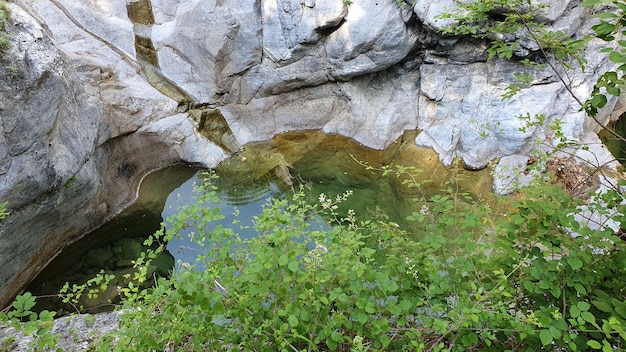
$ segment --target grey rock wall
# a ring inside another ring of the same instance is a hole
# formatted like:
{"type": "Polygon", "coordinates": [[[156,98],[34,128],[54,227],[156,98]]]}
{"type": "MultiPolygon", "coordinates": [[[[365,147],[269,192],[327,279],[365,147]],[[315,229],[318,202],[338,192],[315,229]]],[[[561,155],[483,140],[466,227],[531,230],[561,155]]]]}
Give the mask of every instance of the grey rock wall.
{"type": "MultiPolygon", "coordinates": [[[[113,216],[134,200],[139,182],[147,172],[173,163],[186,162],[213,167],[226,156],[225,152],[200,135],[193,121],[177,113],[177,103],[159,92],[137,74],[136,63],[126,61],[107,45],[108,40],[101,41],[75,27],[62,11],[47,2],[33,2],[31,7],[26,3],[21,4],[30,11],[10,3],[10,21],[6,27],[12,43],[10,50],[0,58],[0,202],[8,202],[11,215],[0,223],[0,302],[3,308],[60,250],[113,216]],[[49,21],[64,21],[66,27],[52,29],[59,37],[53,38],[49,29],[29,13],[43,15],[49,21]]],[[[112,39],[124,43],[119,36],[108,32],[112,39]]]]}
{"type": "MultiPolygon", "coordinates": [[[[357,0],[348,5],[338,0],[274,0],[231,2],[189,0],[184,2],[152,1],[152,8],[157,19],[151,27],[153,42],[164,74],[182,87],[200,101],[220,107],[241,143],[268,138],[284,130],[319,128],[330,133],[341,133],[371,147],[382,149],[398,137],[403,129],[422,129],[415,143],[436,149],[445,165],[459,155],[468,167],[481,168],[497,157],[526,153],[535,148],[536,138],[545,139],[551,131],[537,128],[520,133],[521,121],[515,117],[523,113],[546,114],[548,121],[563,120],[566,136],[578,141],[585,131],[585,118],[554,73],[548,70],[533,72],[513,62],[487,61],[486,44],[465,38],[441,37],[437,32],[453,22],[439,17],[443,13],[454,11],[456,2],[421,0],[400,7],[392,0],[357,0]],[[511,100],[502,101],[501,96],[509,84],[517,83],[513,74],[527,72],[537,77],[532,84],[511,100]]],[[[540,3],[547,5],[537,20],[570,34],[578,35],[588,29],[589,11],[582,8],[579,1],[545,1],[540,3]]],[[[609,68],[610,64],[593,49],[588,51],[587,73],[570,72],[573,90],[584,100],[595,80],[594,72],[609,68]]],[[[525,46],[516,53],[522,58],[537,52],[538,48],[532,41],[524,40],[525,46]]]]}

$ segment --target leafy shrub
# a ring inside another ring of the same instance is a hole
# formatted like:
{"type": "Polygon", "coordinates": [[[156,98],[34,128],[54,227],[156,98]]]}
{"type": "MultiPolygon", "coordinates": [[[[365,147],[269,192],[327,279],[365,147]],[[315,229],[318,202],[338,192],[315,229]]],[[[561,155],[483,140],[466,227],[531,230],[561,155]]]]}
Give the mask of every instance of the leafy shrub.
{"type": "Polygon", "coordinates": [[[9,14],[8,9],[6,5],[6,1],[0,0],[0,54],[6,51],[10,47],[10,42],[5,33],[5,26],[7,22],[9,14]]]}
{"type": "MultiPolygon", "coordinates": [[[[35,304],[35,297],[28,292],[17,297],[11,307],[13,309],[7,312],[0,311],[0,324],[9,326],[28,335],[34,334],[34,338],[29,346],[34,350],[44,350],[44,348],[52,348],[56,346],[58,335],[52,333],[52,326],[54,317],[57,312],[50,312],[45,310],[39,313],[31,311],[35,304]]],[[[0,346],[5,350],[12,350],[11,345],[14,341],[8,339],[0,341],[0,346]]]]}
{"type": "MultiPolygon", "coordinates": [[[[520,192],[513,201],[503,200],[501,206],[509,211],[498,214],[479,200],[458,192],[454,184],[442,194],[418,199],[424,206],[410,217],[429,229],[430,235],[418,240],[390,223],[373,219],[359,221],[351,211],[345,219],[336,215],[344,195],[331,200],[322,194],[319,205],[306,204],[302,191],[295,194],[293,200],[272,200],[254,222],[259,236],[250,240],[239,237],[231,228],[211,227],[211,221],[222,216],[209,204],[217,196],[209,183],[198,197],[198,204],[182,210],[164,240],[185,228],[193,229],[192,237],[200,244],[210,243],[195,263],[206,269],[198,270],[183,264],[169,280],[160,279],[153,290],[140,290],[137,283],[125,291],[128,298],[121,330],[98,345],[100,349],[137,350],[155,349],[292,351],[307,350],[464,350],[470,348],[488,348],[493,350],[557,348],[574,350],[624,348],[626,259],[623,242],[610,229],[592,230],[574,218],[580,203],[556,186],[539,184],[520,192]],[[321,214],[331,221],[326,231],[312,230],[309,224],[321,214]]],[[[605,199],[614,200],[622,196],[613,190],[605,199]]]]}
{"type": "Polygon", "coordinates": [[[599,0],[585,0],[582,5],[590,7],[609,4],[608,8],[604,6],[604,10],[598,12],[596,16],[600,21],[592,29],[596,37],[601,39],[609,44],[600,51],[607,54],[610,61],[618,66],[615,70],[604,72],[598,79],[591,93],[591,98],[586,101],[584,107],[587,112],[590,116],[595,116],[599,109],[603,108],[608,102],[606,95],[620,96],[622,88],[625,86],[626,60],[626,42],[622,38],[624,25],[626,25],[626,1],[622,0],[603,1],[599,0]]]}
{"type": "Polygon", "coordinates": [[[8,202],[2,202],[4,203],[0,203],[0,221],[4,219],[10,214],[8,210],[7,211],[8,202]]]}

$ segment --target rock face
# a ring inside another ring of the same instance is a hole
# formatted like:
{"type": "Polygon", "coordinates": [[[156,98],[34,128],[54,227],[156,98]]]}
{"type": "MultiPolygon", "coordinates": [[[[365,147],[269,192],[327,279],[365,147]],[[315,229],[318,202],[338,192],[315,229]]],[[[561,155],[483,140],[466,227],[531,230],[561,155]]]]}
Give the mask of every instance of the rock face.
{"type": "MultiPolygon", "coordinates": [[[[116,330],[119,326],[120,316],[120,312],[114,312],[94,315],[82,315],[68,316],[61,318],[55,320],[51,329],[51,333],[59,336],[57,340],[56,348],[63,351],[83,351],[87,350],[103,336],[116,330]]],[[[35,338],[34,334],[26,336],[21,332],[7,326],[0,326],[0,341],[9,338],[14,341],[4,347],[13,352],[26,352],[34,350],[33,345],[35,338]]]]}
{"type": "MultiPolygon", "coordinates": [[[[0,202],[8,202],[11,215],[0,224],[0,264],[4,269],[0,271],[0,306],[4,307],[60,250],[83,234],[98,226],[133,201],[140,180],[148,171],[178,162],[187,162],[212,167],[226,156],[225,152],[199,134],[194,127],[194,121],[176,112],[177,103],[159,92],[137,74],[136,63],[121,61],[119,55],[103,42],[74,28],[54,28],[55,41],[48,29],[21,7],[9,3],[10,21],[6,27],[12,42],[11,49],[1,57],[0,84],[0,202]]],[[[44,13],[48,21],[69,21],[58,8],[30,7],[21,4],[33,14],[44,13]]],[[[122,36],[103,30],[111,39],[124,43],[122,36]]]]}
{"type": "MultiPolygon", "coordinates": [[[[0,302],[2,306],[69,241],[99,224],[131,201],[142,175],[158,166],[185,161],[213,167],[238,145],[269,138],[283,131],[314,129],[345,135],[375,149],[386,148],[406,130],[421,129],[415,143],[435,149],[445,165],[459,155],[469,168],[481,168],[496,157],[516,160],[537,147],[536,139],[546,140],[551,132],[541,127],[526,128],[517,114],[545,114],[548,123],[561,119],[566,136],[577,141],[593,141],[593,129],[552,71],[531,72],[536,79],[511,100],[501,101],[501,96],[516,74],[529,70],[512,62],[486,61],[485,44],[464,38],[443,38],[436,32],[451,22],[437,16],[453,10],[456,1],[419,0],[399,6],[394,0],[353,0],[349,6],[340,0],[76,0],[19,0],[9,6],[13,12],[7,29],[14,45],[2,58],[0,91],[0,202],[8,201],[12,214],[0,226],[0,302]],[[184,113],[189,107],[196,111],[200,107],[217,109],[225,135],[221,148],[198,134],[195,121],[184,113]]],[[[587,29],[588,13],[575,1],[544,1],[548,6],[538,19],[552,27],[574,35],[587,29]]],[[[586,74],[571,71],[572,88],[583,100],[596,78],[592,75],[611,66],[594,50],[589,50],[586,74]]],[[[530,43],[516,53],[523,57],[538,49],[530,43]]]]}
{"type": "MultiPolygon", "coordinates": [[[[337,0],[318,0],[208,1],[191,0],[183,2],[156,0],[151,3],[155,23],[148,25],[153,45],[164,75],[202,102],[219,106],[240,143],[269,138],[275,134],[286,130],[320,128],[329,133],[341,133],[373,148],[383,149],[406,129],[422,129],[415,143],[436,149],[442,162],[449,165],[454,157],[460,156],[469,168],[482,168],[493,158],[526,153],[535,147],[536,137],[543,138],[551,132],[535,127],[520,133],[523,122],[516,117],[522,113],[545,114],[549,121],[564,120],[564,134],[577,141],[585,133],[585,118],[553,72],[546,70],[531,72],[525,67],[510,62],[486,61],[485,43],[471,41],[466,38],[443,38],[436,33],[452,22],[438,16],[455,10],[456,2],[424,0],[402,6],[393,1],[359,0],[347,5],[337,0]],[[511,100],[503,101],[501,97],[508,85],[517,82],[513,75],[526,72],[537,78],[511,100]]],[[[545,6],[537,20],[572,35],[584,31],[589,13],[574,1],[544,1],[545,6]]],[[[573,89],[583,100],[595,80],[592,73],[570,72],[573,89]]],[[[606,69],[611,65],[589,49],[588,72],[606,69]]],[[[531,41],[517,53],[523,57],[539,50],[531,41]]]]}

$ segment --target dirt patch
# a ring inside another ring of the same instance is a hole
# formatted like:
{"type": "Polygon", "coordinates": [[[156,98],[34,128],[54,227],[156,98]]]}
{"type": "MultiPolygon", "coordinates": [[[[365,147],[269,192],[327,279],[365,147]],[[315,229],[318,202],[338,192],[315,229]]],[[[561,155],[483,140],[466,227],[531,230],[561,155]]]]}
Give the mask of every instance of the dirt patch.
{"type": "Polygon", "coordinates": [[[569,158],[554,157],[547,161],[548,171],[554,175],[554,183],[560,184],[572,197],[587,200],[590,198],[590,194],[596,190],[599,186],[599,182],[598,178],[595,174],[594,170],[590,170],[584,166],[569,158]]]}

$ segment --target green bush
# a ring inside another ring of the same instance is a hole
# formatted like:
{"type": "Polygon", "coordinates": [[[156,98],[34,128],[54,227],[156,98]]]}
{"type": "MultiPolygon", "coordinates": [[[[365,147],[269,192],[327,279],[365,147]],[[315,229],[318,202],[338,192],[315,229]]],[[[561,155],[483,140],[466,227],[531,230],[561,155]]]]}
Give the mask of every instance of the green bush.
{"type": "Polygon", "coordinates": [[[8,202],[2,202],[4,203],[0,203],[0,221],[4,220],[9,214],[10,214],[8,210],[7,211],[8,202]]]}
{"type": "MultiPolygon", "coordinates": [[[[416,240],[393,224],[373,219],[361,221],[350,211],[345,219],[338,216],[338,207],[346,195],[330,200],[322,194],[319,205],[306,204],[302,191],[295,194],[292,200],[272,200],[254,222],[259,235],[251,240],[240,238],[233,229],[210,225],[220,214],[209,205],[216,196],[209,183],[199,196],[198,204],[182,209],[164,240],[185,228],[194,230],[191,236],[200,244],[211,243],[197,258],[202,271],[183,264],[170,279],[160,279],[153,290],[141,290],[139,281],[123,291],[127,295],[121,330],[100,343],[96,349],[139,350],[255,350],[259,351],[390,350],[463,350],[474,348],[497,350],[534,350],[542,348],[578,350],[624,348],[626,260],[623,243],[610,229],[593,230],[573,218],[580,204],[555,185],[535,185],[519,193],[512,201],[502,200],[506,213],[496,213],[480,201],[458,192],[452,183],[443,194],[420,200],[423,209],[410,217],[429,229],[430,235],[416,240]],[[326,231],[311,230],[308,224],[320,215],[331,220],[326,231]]],[[[617,192],[604,194],[606,201],[622,197],[617,192]]]]}
{"type": "Polygon", "coordinates": [[[10,42],[6,35],[5,30],[5,26],[7,22],[9,14],[8,7],[7,9],[6,1],[0,0],[0,54],[6,51],[10,46],[10,42]]]}

